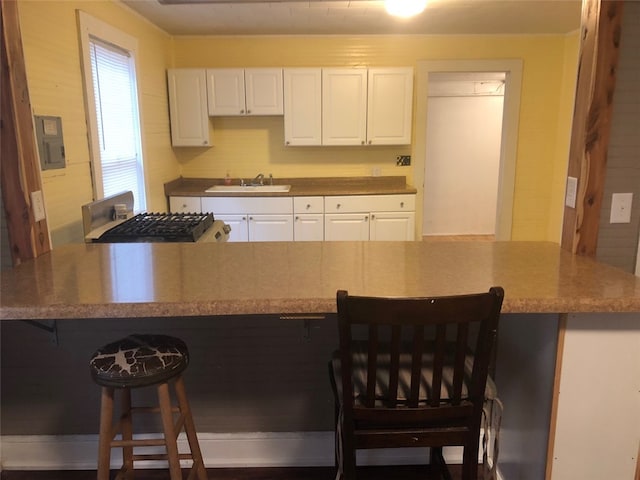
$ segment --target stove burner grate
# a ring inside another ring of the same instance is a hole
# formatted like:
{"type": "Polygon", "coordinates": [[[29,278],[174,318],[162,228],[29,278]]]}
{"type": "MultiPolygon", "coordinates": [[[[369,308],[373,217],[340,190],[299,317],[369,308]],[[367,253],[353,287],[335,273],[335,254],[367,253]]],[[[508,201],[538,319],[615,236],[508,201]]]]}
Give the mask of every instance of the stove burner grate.
{"type": "Polygon", "coordinates": [[[213,224],[214,218],[211,213],[204,214],[186,213],[141,213],[106,231],[97,241],[102,243],[135,242],[195,242],[213,224]]]}

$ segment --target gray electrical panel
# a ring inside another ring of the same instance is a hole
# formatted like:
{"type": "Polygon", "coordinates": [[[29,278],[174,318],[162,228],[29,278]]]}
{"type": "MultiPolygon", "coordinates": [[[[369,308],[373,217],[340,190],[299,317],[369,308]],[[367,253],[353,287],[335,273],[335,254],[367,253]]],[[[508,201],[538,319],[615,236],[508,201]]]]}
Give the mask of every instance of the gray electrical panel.
{"type": "Polygon", "coordinates": [[[61,117],[47,116],[35,116],[35,122],[36,136],[42,170],[55,169],[65,168],[65,150],[63,141],[61,117]]]}

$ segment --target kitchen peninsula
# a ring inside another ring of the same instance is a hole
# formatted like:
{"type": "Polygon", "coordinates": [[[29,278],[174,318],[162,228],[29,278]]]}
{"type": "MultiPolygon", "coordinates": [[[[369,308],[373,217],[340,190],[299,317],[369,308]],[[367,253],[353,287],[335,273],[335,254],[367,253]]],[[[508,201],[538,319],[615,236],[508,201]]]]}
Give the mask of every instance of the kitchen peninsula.
{"type": "MultiPolygon", "coordinates": [[[[496,380],[505,408],[500,463],[502,478],[543,478],[562,479],[633,478],[638,447],[640,356],[640,279],[587,258],[574,256],[549,242],[259,242],[255,243],[66,245],[2,274],[2,378],[3,435],[30,434],[16,397],[21,380],[9,370],[22,358],[11,349],[13,334],[28,341],[41,333],[18,320],[57,321],[60,350],[82,325],[89,325],[98,341],[138,328],[177,328],[195,343],[210,330],[208,342],[229,343],[230,332],[247,327],[242,333],[254,347],[274,339],[260,338],[261,322],[274,331],[294,324],[301,336],[281,339],[271,356],[286,356],[288,347],[297,353],[296,360],[286,360],[308,369],[298,373],[316,382],[290,394],[303,402],[318,401],[310,412],[289,410],[281,431],[327,431],[326,458],[310,457],[305,461],[332,464],[331,429],[332,407],[325,369],[328,352],[335,347],[335,290],[343,288],[356,295],[424,296],[483,291],[500,284],[506,292],[501,321],[496,380]],[[59,332],[69,323],[73,328],[59,332]]],[[[273,425],[249,422],[256,417],[250,408],[269,410],[264,402],[246,407],[242,402],[226,402],[238,379],[225,377],[225,358],[213,361],[203,373],[228,382],[222,398],[208,397],[206,387],[199,387],[193,406],[201,433],[220,428],[221,416],[247,415],[240,431],[276,431],[273,425]]],[[[214,345],[195,346],[194,364],[216,355],[214,345]]],[[[230,369],[242,350],[226,357],[230,369]]],[[[3,463],[11,462],[11,448],[5,448],[3,463]]],[[[285,401],[268,388],[276,403],[285,401]]],[[[283,370],[266,382],[278,382],[283,370]]],[[[87,364],[72,355],[82,369],[87,364]]],[[[300,461],[297,457],[288,459],[290,465],[300,461]]],[[[215,452],[207,462],[215,463],[215,452]]]]}

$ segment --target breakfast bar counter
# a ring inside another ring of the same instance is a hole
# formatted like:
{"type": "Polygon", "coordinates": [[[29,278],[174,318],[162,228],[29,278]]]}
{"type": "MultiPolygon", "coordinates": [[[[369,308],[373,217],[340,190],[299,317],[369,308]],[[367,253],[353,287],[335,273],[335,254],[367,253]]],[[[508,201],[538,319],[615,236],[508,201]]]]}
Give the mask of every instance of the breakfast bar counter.
{"type": "MultiPolygon", "coordinates": [[[[496,383],[504,408],[498,469],[501,479],[600,480],[604,478],[632,480],[637,467],[640,424],[640,278],[584,257],[572,255],[549,242],[257,242],[253,243],[154,243],[66,245],[2,273],[0,308],[2,352],[2,468],[34,468],[33,458],[40,458],[37,468],[95,468],[93,453],[87,454],[87,445],[96,445],[98,393],[88,378],[87,359],[95,347],[129,333],[151,331],[178,335],[189,344],[193,360],[189,370],[193,411],[207,466],[260,465],[333,465],[333,403],[325,365],[337,343],[335,294],[341,288],[354,295],[395,296],[432,296],[485,291],[495,284],[505,288],[496,359],[496,383]]],[[[420,463],[426,454],[420,452],[399,461],[420,463]]],[[[381,462],[374,452],[364,463],[381,462]]]]}
{"type": "Polygon", "coordinates": [[[1,319],[39,319],[198,316],[246,314],[317,313],[335,312],[335,292],[341,288],[358,295],[415,296],[445,295],[487,290],[492,285],[501,285],[506,291],[503,309],[504,313],[640,312],[640,278],[586,258],[571,255],[552,243],[523,242],[258,242],[209,244],[168,243],[96,244],[66,245],[2,274],[1,319]]]}

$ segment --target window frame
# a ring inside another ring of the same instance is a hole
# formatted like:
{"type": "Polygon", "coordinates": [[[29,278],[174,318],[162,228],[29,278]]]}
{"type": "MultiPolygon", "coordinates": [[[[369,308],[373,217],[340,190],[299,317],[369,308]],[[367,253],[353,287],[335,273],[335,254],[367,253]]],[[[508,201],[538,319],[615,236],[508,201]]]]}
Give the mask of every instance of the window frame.
{"type": "Polygon", "coordinates": [[[114,27],[89,15],[81,10],[77,10],[77,15],[81,49],[81,65],[84,87],[84,101],[88,128],[90,163],[94,200],[104,199],[104,193],[96,108],[90,51],[91,36],[101,41],[112,44],[128,52],[131,57],[133,73],[135,80],[133,91],[133,100],[136,104],[137,122],[138,131],[136,136],[142,179],[142,192],[145,198],[134,198],[134,210],[138,212],[146,210],[146,201],[148,197],[147,178],[144,160],[141,127],[142,123],[141,112],[138,90],[138,40],[114,27]]]}

